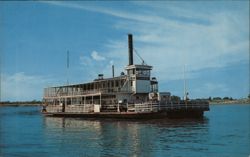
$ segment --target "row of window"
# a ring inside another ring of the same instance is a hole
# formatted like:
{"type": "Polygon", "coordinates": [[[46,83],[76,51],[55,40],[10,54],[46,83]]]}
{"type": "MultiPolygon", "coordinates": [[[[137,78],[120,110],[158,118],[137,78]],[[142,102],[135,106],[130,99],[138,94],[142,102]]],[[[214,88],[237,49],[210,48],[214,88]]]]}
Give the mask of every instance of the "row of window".
{"type": "Polygon", "coordinates": [[[128,75],[133,75],[134,74],[139,75],[150,76],[150,70],[140,69],[131,69],[129,70],[128,71],[128,75]]]}

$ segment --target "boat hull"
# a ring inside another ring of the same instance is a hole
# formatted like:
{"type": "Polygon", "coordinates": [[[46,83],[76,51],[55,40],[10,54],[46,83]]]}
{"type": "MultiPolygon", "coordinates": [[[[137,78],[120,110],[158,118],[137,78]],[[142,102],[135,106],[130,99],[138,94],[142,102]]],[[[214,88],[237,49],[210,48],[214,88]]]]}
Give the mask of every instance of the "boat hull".
{"type": "Polygon", "coordinates": [[[203,116],[204,111],[200,110],[199,111],[195,110],[191,111],[187,111],[183,110],[183,111],[178,110],[180,111],[176,111],[168,112],[170,111],[154,112],[137,113],[121,112],[109,112],[89,113],[71,113],[59,112],[55,113],[49,112],[44,112],[42,113],[46,116],[59,117],[68,117],[87,118],[106,118],[125,119],[150,119],[169,118],[202,118],[203,116]]]}

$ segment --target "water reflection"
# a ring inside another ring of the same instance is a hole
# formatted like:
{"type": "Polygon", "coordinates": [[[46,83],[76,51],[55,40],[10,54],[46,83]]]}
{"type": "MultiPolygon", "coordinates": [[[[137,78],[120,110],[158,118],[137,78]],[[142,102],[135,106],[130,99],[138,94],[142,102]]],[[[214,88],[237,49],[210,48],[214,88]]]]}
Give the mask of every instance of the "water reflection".
{"type": "Polygon", "coordinates": [[[86,155],[93,156],[157,156],[177,148],[180,149],[196,149],[200,151],[206,150],[208,149],[200,144],[206,143],[208,132],[208,127],[209,120],[205,118],[198,120],[173,120],[165,119],[146,121],[137,121],[131,120],[127,121],[123,120],[91,120],[67,118],[62,118],[44,117],[44,122],[45,134],[47,141],[53,143],[58,142],[55,144],[61,143],[61,151],[65,151],[73,153],[69,155],[86,156],[86,155]],[[194,143],[192,147],[190,147],[190,143],[194,143]],[[161,151],[154,151],[159,150],[161,151]]]}
{"type": "Polygon", "coordinates": [[[75,156],[79,157],[84,156],[153,156],[161,157],[170,156],[190,156],[194,157],[207,156],[248,156],[250,144],[249,139],[249,113],[250,105],[214,105],[206,115],[209,119],[195,120],[170,120],[166,119],[146,121],[141,121],[132,120],[128,121],[108,120],[94,120],[54,118],[42,116],[37,107],[0,107],[0,156],[34,156],[38,157],[51,156],[75,156]]]}

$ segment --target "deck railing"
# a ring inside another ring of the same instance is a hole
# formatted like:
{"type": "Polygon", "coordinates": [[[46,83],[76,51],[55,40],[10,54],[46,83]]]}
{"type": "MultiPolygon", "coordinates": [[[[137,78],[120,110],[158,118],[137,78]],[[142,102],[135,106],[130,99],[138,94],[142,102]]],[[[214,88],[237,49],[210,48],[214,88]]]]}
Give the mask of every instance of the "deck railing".
{"type": "MultiPolygon", "coordinates": [[[[135,112],[139,113],[148,112],[169,111],[174,110],[199,110],[208,111],[209,109],[209,103],[203,102],[199,102],[179,103],[161,103],[161,104],[157,102],[146,102],[142,103],[138,103],[130,104],[128,103],[126,106],[127,110],[124,111],[124,110],[121,112],[135,112]]],[[[94,104],[84,104],[86,105],[80,104],[76,104],[74,105],[66,105],[65,108],[65,112],[72,113],[85,113],[94,112],[94,104]]],[[[46,106],[46,111],[49,112],[62,112],[63,107],[61,106],[63,105],[50,105],[46,106]]],[[[104,105],[106,110],[108,111],[109,110],[113,112],[117,112],[113,110],[118,108],[118,104],[110,104],[108,105],[104,105]]],[[[120,106],[120,110],[121,108],[123,106],[120,106]]]]}
{"type": "Polygon", "coordinates": [[[200,109],[205,111],[209,110],[209,103],[205,102],[194,102],[182,103],[178,102],[180,103],[175,103],[171,102],[171,103],[160,104],[160,110],[172,110],[187,109],[200,109]]]}
{"type": "Polygon", "coordinates": [[[87,104],[83,105],[69,105],[65,107],[65,112],[78,113],[86,113],[93,112],[94,110],[94,105],[92,104],[87,104]]]}
{"type": "MultiPolygon", "coordinates": [[[[66,105],[65,108],[65,112],[72,113],[86,113],[93,112],[94,110],[94,105],[92,104],[87,104],[83,105],[66,105]]],[[[49,105],[47,106],[46,107],[46,111],[48,112],[55,113],[62,112],[63,110],[63,106],[61,105],[49,105]]]]}
{"type": "Polygon", "coordinates": [[[109,93],[116,92],[114,93],[121,92],[127,92],[130,90],[125,90],[118,87],[113,87],[115,88],[103,89],[88,90],[72,91],[59,91],[47,92],[45,89],[44,96],[45,98],[52,97],[69,96],[81,96],[90,94],[103,93],[109,93]]]}
{"type": "Polygon", "coordinates": [[[135,112],[139,113],[144,112],[155,112],[159,111],[159,103],[147,102],[145,103],[141,103],[131,104],[127,104],[127,111],[130,112],[135,112]]]}
{"type": "Polygon", "coordinates": [[[90,90],[86,91],[75,91],[71,92],[73,91],[68,92],[64,92],[52,93],[46,93],[45,91],[44,96],[45,97],[51,97],[66,96],[72,96],[85,95],[98,93],[101,91],[99,90],[90,90]]]}
{"type": "Polygon", "coordinates": [[[62,108],[63,109],[61,105],[49,105],[47,106],[46,107],[46,112],[50,112],[55,113],[62,112],[62,108]]]}

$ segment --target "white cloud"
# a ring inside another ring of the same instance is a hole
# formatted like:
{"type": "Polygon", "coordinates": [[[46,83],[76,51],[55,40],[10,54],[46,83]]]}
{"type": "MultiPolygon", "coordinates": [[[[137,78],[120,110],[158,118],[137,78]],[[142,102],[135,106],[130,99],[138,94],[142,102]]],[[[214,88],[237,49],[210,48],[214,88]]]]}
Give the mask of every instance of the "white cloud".
{"type": "Polygon", "coordinates": [[[97,53],[94,53],[97,51],[92,51],[94,52],[90,55],[92,56],[80,56],[80,63],[82,66],[80,67],[82,72],[84,72],[84,76],[83,81],[93,81],[89,79],[94,79],[98,76],[96,75],[101,73],[104,74],[104,78],[111,77],[112,73],[111,72],[111,68],[112,66],[115,62],[111,59],[109,57],[105,58],[101,56],[97,53]]]}
{"type": "Polygon", "coordinates": [[[91,54],[91,56],[94,60],[101,61],[106,59],[106,58],[100,55],[99,55],[97,51],[93,51],[91,54]]]}
{"type": "MultiPolygon", "coordinates": [[[[206,24],[197,22],[180,22],[173,19],[168,19],[162,15],[159,17],[164,20],[155,20],[148,24],[132,21],[119,21],[114,28],[127,30],[129,32],[134,32],[135,48],[139,51],[146,61],[148,63],[155,66],[157,76],[160,76],[160,79],[164,80],[179,79],[182,77],[182,67],[186,63],[190,71],[199,71],[208,68],[218,68],[227,66],[231,64],[247,60],[249,51],[249,41],[246,34],[249,34],[249,15],[244,12],[236,11],[217,12],[217,14],[210,12],[205,15],[201,12],[192,12],[185,8],[181,8],[183,11],[188,12],[188,16],[199,18],[196,14],[201,14],[202,17],[207,19],[201,19],[209,22],[206,24]]],[[[146,14],[143,18],[147,18],[146,14]]]]}
{"type": "Polygon", "coordinates": [[[45,77],[39,76],[28,75],[22,72],[18,72],[20,73],[15,73],[11,75],[7,74],[3,74],[1,80],[1,101],[5,101],[9,100],[14,101],[18,101],[35,100],[33,99],[41,100],[43,95],[43,88],[47,87],[48,85],[52,83],[53,80],[45,77]]]}
{"type": "MultiPolygon", "coordinates": [[[[40,3],[99,13],[111,16],[117,18],[113,18],[115,25],[110,27],[121,32],[129,32],[134,34],[134,46],[147,63],[154,66],[153,75],[158,77],[158,80],[162,81],[182,79],[183,75],[183,67],[185,63],[187,66],[187,77],[199,77],[197,71],[201,71],[207,68],[221,68],[239,62],[249,60],[249,6],[247,11],[240,2],[231,2],[236,4],[240,3],[241,9],[233,7],[222,7],[222,9],[216,9],[217,3],[210,2],[206,5],[199,3],[195,3],[180,5],[184,2],[127,2],[130,3],[136,3],[138,9],[134,10],[129,10],[126,6],[121,9],[116,8],[116,5],[104,6],[98,5],[94,2],[73,2],[51,1],[43,1],[40,3]],[[203,5],[202,9],[198,8],[203,5]]],[[[119,73],[123,71],[128,62],[127,51],[127,38],[125,35],[118,39],[112,38],[106,44],[105,56],[101,53],[94,51],[89,55],[80,57],[81,67],[86,78],[95,78],[98,73],[104,73],[106,77],[111,76],[111,65],[115,64],[115,70],[119,73]]],[[[28,75],[21,72],[10,75],[4,74],[1,81],[1,98],[8,100],[26,100],[32,98],[38,99],[42,97],[43,88],[47,86],[49,82],[53,82],[53,80],[39,76],[28,75]]],[[[227,86],[222,84],[207,83],[202,87],[200,92],[208,91],[208,94],[214,91],[228,92],[227,86]]],[[[136,55],[134,55],[135,63],[141,63],[136,55]]],[[[243,2],[249,5],[250,2],[243,2]]]]}
{"type": "Polygon", "coordinates": [[[230,89],[227,84],[221,83],[208,82],[200,86],[198,87],[200,88],[196,88],[192,90],[192,94],[195,95],[200,95],[201,92],[202,94],[202,95],[207,97],[212,96],[216,96],[214,95],[221,96],[225,96],[229,94],[230,96],[232,93],[230,94],[230,89]]]}
{"type": "Polygon", "coordinates": [[[86,56],[80,56],[80,64],[85,66],[90,65],[91,65],[93,61],[91,60],[92,59],[86,56]]]}
{"type": "Polygon", "coordinates": [[[83,10],[88,11],[101,13],[117,17],[125,19],[133,20],[137,21],[146,22],[159,21],[161,21],[164,20],[160,17],[156,16],[152,16],[148,15],[146,16],[138,14],[134,14],[129,12],[125,12],[120,10],[116,10],[109,8],[100,7],[100,5],[91,5],[91,3],[76,3],[66,2],[62,2],[56,1],[58,2],[52,1],[42,1],[42,3],[64,7],[66,7],[70,8],[83,10]]]}
{"type": "Polygon", "coordinates": [[[115,64],[114,63],[114,61],[112,60],[108,63],[111,65],[115,64]]]}
{"type": "MultiPolygon", "coordinates": [[[[207,68],[221,68],[239,62],[248,60],[249,50],[249,9],[242,8],[243,2],[238,8],[224,7],[218,8],[224,3],[206,3],[207,8],[201,3],[193,3],[191,4],[179,2],[164,2],[158,3],[144,2],[136,2],[139,9],[135,11],[123,9],[119,11],[116,7],[110,8],[99,7],[101,5],[81,5],[81,3],[49,2],[45,2],[51,4],[101,13],[115,17],[118,17],[113,28],[119,30],[130,32],[134,34],[134,46],[147,63],[154,66],[153,75],[157,75],[159,80],[170,80],[181,79],[183,76],[183,67],[186,63],[189,72],[200,71],[207,68]]],[[[113,39],[107,43],[108,53],[106,53],[107,59],[116,61],[116,69],[123,70],[124,65],[127,65],[127,40],[124,35],[121,39],[113,39]]],[[[134,56],[135,60],[139,63],[137,58],[134,56]]],[[[190,73],[188,77],[193,77],[190,73]]],[[[231,5],[235,6],[233,1],[231,5]]],[[[199,76],[196,72],[195,76],[199,76]]]]}

